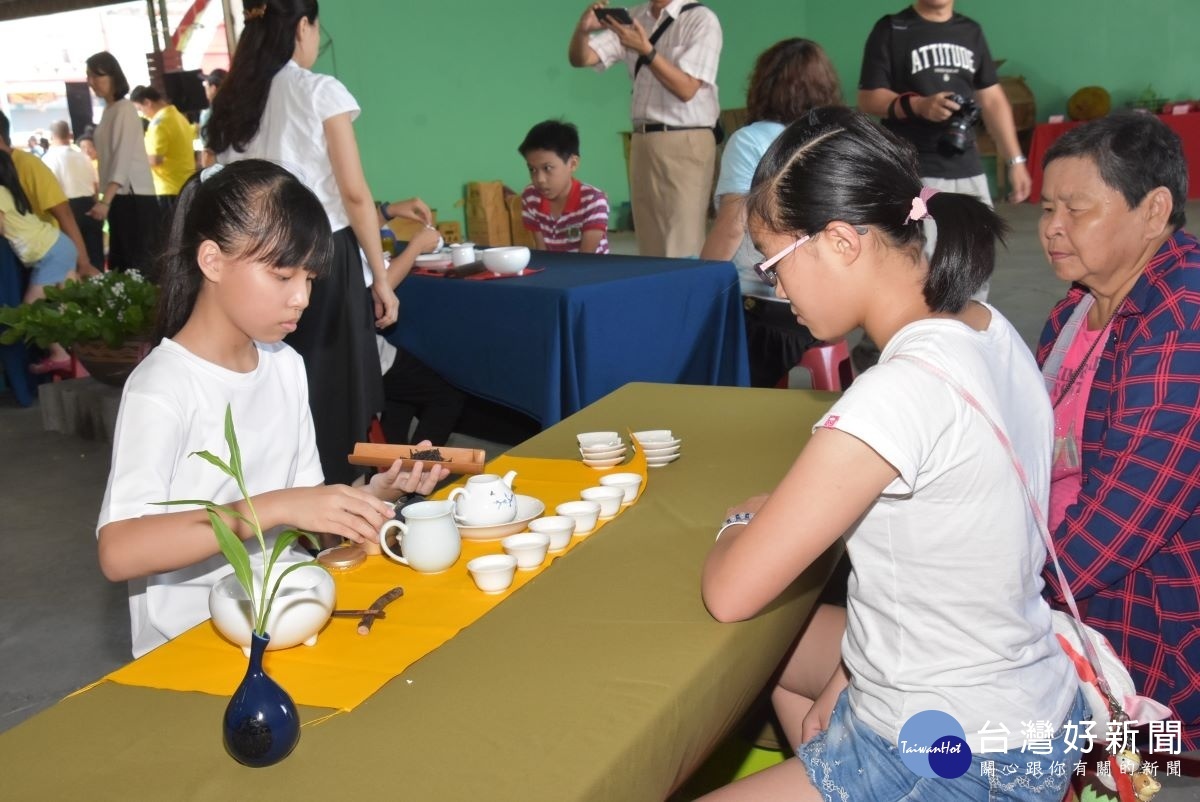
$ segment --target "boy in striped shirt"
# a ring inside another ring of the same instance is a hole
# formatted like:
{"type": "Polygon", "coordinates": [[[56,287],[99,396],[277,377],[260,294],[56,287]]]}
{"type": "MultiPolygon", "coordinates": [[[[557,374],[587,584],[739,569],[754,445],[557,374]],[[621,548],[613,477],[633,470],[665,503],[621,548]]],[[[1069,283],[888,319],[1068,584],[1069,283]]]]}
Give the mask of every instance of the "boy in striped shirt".
{"type": "Polygon", "coordinates": [[[608,254],[609,248],[606,234],[609,210],[607,199],[603,192],[573,178],[579,162],[579,135],[575,125],[555,120],[548,120],[535,125],[518,148],[527,163],[532,183],[522,192],[522,218],[524,226],[535,235],[538,250],[608,254]]]}

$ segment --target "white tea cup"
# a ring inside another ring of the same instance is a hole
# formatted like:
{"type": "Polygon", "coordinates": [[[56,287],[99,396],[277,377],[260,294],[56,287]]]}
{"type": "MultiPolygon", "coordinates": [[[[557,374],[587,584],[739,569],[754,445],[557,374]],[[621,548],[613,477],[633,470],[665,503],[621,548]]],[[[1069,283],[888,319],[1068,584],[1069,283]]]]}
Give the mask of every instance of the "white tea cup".
{"type": "Polygon", "coordinates": [[[600,513],[600,505],[593,501],[580,500],[565,502],[556,506],[556,514],[564,516],[568,516],[574,519],[576,523],[574,534],[578,536],[585,536],[591,533],[596,527],[600,513]]]}
{"type": "Polygon", "coordinates": [[[502,539],[501,544],[506,554],[515,557],[519,570],[532,570],[540,566],[545,560],[551,540],[548,535],[534,532],[526,532],[509,536],[502,539]]]}
{"type": "Polygon", "coordinates": [[[547,535],[549,539],[549,551],[554,552],[561,551],[568,546],[576,528],[576,522],[574,518],[564,515],[555,515],[536,519],[528,524],[530,531],[547,535]]]}
{"type": "Polygon", "coordinates": [[[642,480],[641,474],[632,473],[613,473],[601,477],[599,481],[602,486],[615,487],[621,488],[624,494],[622,504],[627,505],[633,503],[637,496],[642,480]]]}
{"type": "Polygon", "coordinates": [[[454,564],[461,553],[461,538],[453,516],[453,504],[448,501],[423,501],[405,506],[401,511],[405,521],[393,519],[384,523],[379,532],[379,542],[382,550],[388,557],[421,573],[440,573],[454,564]],[[387,544],[387,536],[393,528],[399,530],[396,537],[398,553],[387,544]]]}
{"type": "Polygon", "coordinates": [[[491,594],[501,593],[510,587],[514,578],[517,562],[515,558],[506,554],[489,554],[472,559],[467,564],[467,568],[475,584],[481,591],[491,594]]]}
{"type": "Polygon", "coordinates": [[[583,500],[596,502],[599,506],[599,519],[604,520],[612,518],[619,512],[624,496],[624,490],[618,487],[597,486],[583,489],[580,495],[583,500]]]}
{"type": "Polygon", "coordinates": [[[475,244],[468,242],[466,243],[455,243],[450,246],[452,264],[457,267],[469,264],[476,261],[475,244]]]}

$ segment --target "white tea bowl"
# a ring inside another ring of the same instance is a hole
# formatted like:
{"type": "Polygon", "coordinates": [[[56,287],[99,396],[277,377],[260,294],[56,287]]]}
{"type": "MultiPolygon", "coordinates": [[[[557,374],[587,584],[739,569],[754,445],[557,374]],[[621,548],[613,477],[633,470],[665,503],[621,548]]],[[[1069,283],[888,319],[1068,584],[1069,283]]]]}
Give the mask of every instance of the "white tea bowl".
{"type": "Polygon", "coordinates": [[[517,565],[517,561],[515,557],[505,554],[491,554],[474,558],[467,563],[467,568],[477,587],[483,592],[493,594],[503,592],[511,586],[517,565]]]}
{"type": "Polygon", "coordinates": [[[599,479],[600,485],[608,487],[616,487],[622,489],[623,495],[622,504],[630,504],[635,500],[642,481],[642,475],[634,473],[614,473],[603,476],[599,479]]]}
{"type": "Polygon", "coordinates": [[[654,443],[665,445],[675,440],[672,430],[661,429],[659,430],[645,430],[633,432],[633,438],[646,447],[654,443]]]}
{"type": "Polygon", "coordinates": [[[577,434],[577,440],[580,448],[593,448],[599,446],[605,446],[611,448],[623,447],[623,443],[620,436],[617,432],[613,431],[599,432],[588,432],[577,434]]]}
{"type": "Polygon", "coordinates": [[[525,246],[506,246],[486,249],[482,251],[482,261],[488,270],[499,275],[522,275],[530,259],[530,249],[525,246]]]}
{"type": "Polygon", "coordinates": [[[623,456],[628,448],[623,444],[619,446],[608,446],[582,447],[579,449],[582,458],[595,460],[606,459],[623,456]]]}
{"type": "Polygon", "coordinates": [[[582,500],[595,502],[600,505],[599,519],[604,520],[612,518],[618,513],[624,499],[624,490],[618,487],[597,486],[584,489],[581,493],[582,500]]]}
{"type": "Polygon", "coordinates": [[[562,515],[555,515],[537,519],[529,523],[528,527],[530,531],[547,535],[549,539],[548,551],[555,552],[565,549],[569,543],[576,527],[576,520],[570,516],[562,515]]]}
{"type": "Polygon", "coordinates": [[[545,560],[550,544],[550,537],[545,533],[526,532],[505,537],[501,542],[505,553],[514,557],[520,570],[532,570],[540,566],[545,560]]]}
{"type": "Polygon", "coordinates": [[[564,516],[568,516],[574,519],[576,523],[574,534],[578,536],[585,536],[591,533],[596,527],[600,513],[600,505],[593,501],[582,500],[566,502],[556,506],[556,514],[564,516]]]}
{"type": "MultiPolygon", "coordinates": [[[[270,637],[267,650],[285,649],[301,644],[312,646],[316,644],[318,634],[329,619],[334,608],[335,590],[333,579],[326,570],[316,565],[307,565],[293,571],[283,579],[266,622],[266,632],[270,637]]],[[[214,625],[223,636],[241,648],[249,656],[253,626],[251,604],[235,574],[231,573],[214,583],[209,594],[209,609],[214,625]]],[[[253,570],[256,597],[262,585],[262,569],[260,565],[253,570]]],[[[272,572],[272,584],[288,565],[277,563],[272,572]]]]}

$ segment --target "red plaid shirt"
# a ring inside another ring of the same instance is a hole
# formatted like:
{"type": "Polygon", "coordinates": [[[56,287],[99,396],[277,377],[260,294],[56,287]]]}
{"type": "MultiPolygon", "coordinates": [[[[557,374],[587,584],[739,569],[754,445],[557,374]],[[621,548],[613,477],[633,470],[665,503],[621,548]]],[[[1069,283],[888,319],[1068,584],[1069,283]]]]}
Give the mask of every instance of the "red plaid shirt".
{"type": "MultiPolygon", "coordinates": [[[[1130,670],[1140,692],[1170,706],[1183,723],[1184,749],[1200,749],[1200,241],[1180,230],[1159,249],[1117,311],[1088,397],[1082,441],[1082,489],[1054,535],[1064,573],[1088,623],[1105,634],[1130,670]]],[[[1077,285],[1053,309],[1038,346],[1038,362],[1043,364],[1058,334],[1086,290],[1077,285]]],[[[1063,598],[1052,567],[1045,572],[1047,598],[1061,606],[1063,598]]]]}

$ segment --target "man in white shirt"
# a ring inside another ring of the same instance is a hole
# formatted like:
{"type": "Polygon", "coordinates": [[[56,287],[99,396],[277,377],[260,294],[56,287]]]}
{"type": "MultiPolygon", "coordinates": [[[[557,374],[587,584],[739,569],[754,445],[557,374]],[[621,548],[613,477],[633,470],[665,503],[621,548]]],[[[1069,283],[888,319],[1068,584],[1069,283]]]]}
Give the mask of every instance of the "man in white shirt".
{"type": "Polygon", "coordinates": [[[606,2],[588,6],[571,36],[568,55],[571,65],[603,71],[619,61],[625,63],[633,84],[631,112],[633,127],[630,158],[631,201],[639,251],[642,255],[681,257],[698,255],[706,237],[706,221],[715,165],[716,143],[713,130],[720,113],[716,80],[723,35],[716,15],[703,5],[685,0],[654,0],[629,9],[626,16],[609,16],[602,22],[596,11],[606,12],[606,2]]]}
{"type": "Polygon", "coordinates": [[[90,217],[87,213],[96,202],[98,187],[98,176],[95,167],[90,159],[72,144],[72,133],[67,122],[61,120],[50,124],[50,146],[41,160],[54,174],[62,187],[85,244],[88,258],[92,265],[104,265],[103,239],[103,223],[90,217]]]}

